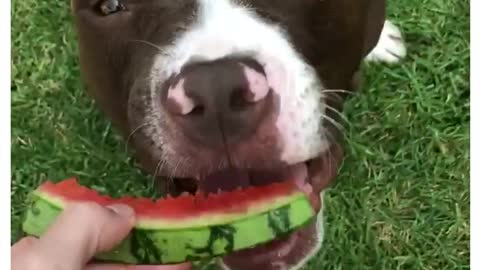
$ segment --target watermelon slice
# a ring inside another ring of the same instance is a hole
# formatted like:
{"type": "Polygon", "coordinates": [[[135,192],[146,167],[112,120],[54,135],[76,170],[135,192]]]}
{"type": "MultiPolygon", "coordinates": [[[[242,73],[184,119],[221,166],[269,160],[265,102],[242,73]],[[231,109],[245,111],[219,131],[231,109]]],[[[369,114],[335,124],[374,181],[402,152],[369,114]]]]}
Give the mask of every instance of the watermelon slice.
{"type": "Polygon", "coordinates": [[[28,235],[41,236],[69,202],[95,202],[104,206],[119,203],[127,204],[135,210],[137,217],[136,227],[121,244],[110,252],[98,255],[98,259],[106,261],[130,264],[168,264],[192,261],[224,255],[271,241],[296,229],[311,221],[315,214],[306,195],[291,181],[227,192],[205,196],[201,195],[187,195],[176,198],[167,198],[154,201],[149,199],[125,197],[116,199],[100,195],[95,191],[79,185],[75,178],[55,184],[47,181],[32,193],[30,206],[22,228],[28,235]]]}

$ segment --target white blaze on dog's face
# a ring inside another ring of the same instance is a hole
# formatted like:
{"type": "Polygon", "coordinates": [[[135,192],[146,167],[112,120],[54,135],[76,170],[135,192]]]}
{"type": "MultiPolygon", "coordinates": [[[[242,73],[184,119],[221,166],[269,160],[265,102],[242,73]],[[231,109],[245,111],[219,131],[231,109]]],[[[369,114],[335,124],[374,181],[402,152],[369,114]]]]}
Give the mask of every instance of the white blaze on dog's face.
{"type": "MultiPolygon", "coordinates": [[[[278,114],[274,124],[278,131],[278,143],[280,148],[279,159],[284,162],[291,165],[311,159],[324,152],[330,145],[324,125],[325,119],[325,102],[321,90],[325,88],[315,70],[303,58],[290,41],[288,33],[281,26],[270,23],[260,17],[246,5],[236,4],[229,0],[198,0],[199,7],[192,24],[182,33],[175,38],[171,45],[166,47],[156,56],[151,75],[151,92],[153,100],[158,92],[158,86],[165,82],[168,78],[180,74],[183,68],[193,59],[206,62],[218,60],[235,55],[249,57],[257,61],[263,67],[269,88],[275,93],[279,100],[278,114]]],[[[155,133],[163,134],[164,126],[157,124],[155,133]]],[[[162,109],[158,108],[153,110],[162,114],[162,109]]]]}
{"type": "MultiPolygon", "coordinates": [[[[212,176],[207,174],[215,174],[215,167],[235,166],[259,169],[263,169],[261,165],[256,168],[249,159],[258,162],[256,145],[261,143],[262,138],[271,141],[264,153],[277,156],[271,157],[278,163],[293,165],[305,162],[319,156],[329,148],[330,141],[326,130],[325,98],[322,91],[325,87],[316,71],[304,58],[291,41],[288,32],[281,25],[272,23],[259,16],[249,5],[241,4],[228,0],[198,0],[198,7],[191,23],[182,33],[178,34],[168,46],[163,47],[155,57],[150,74],[150,100],[158,100],[159,87],[172,78],[179,78],[162,90],[167,91],[166,98],[174,101],[178,113],[176,117],[186,117],[194,111],[198,101],[185,90],[185,77],[189,75],[184,68],[191,63],[209,63],[234,57],[246,58],[259,64],[260,73],[242,64],[246,82],[256,101],[266,98],[267,91],[271,91],[276,104],[275,111],[266,112],[273,115],[261,121],[254,133],[232,146],[224,137],[225,150],[208,149],[208,144],[199,146],[181,134],[181,129],[173,128],[176,121],[166,117],[165,102],[152,102],[151,114],[146,115],[147,120],[152,122],[149,136],[158,136],[161,140],[152,140],[163,148],[158,159],[167,161],[176,156],[182,156],[191,162],[196,162],[200,157],[193,157],[186,148],[195,149],[204,153],[211,151],[216,155],[228,157],[228,162],[212,159],[203,164],[218,163],[208,168],[204,180],[212,183],[199,185],[208,190],[229,189],[237,185],[245,186],[249,176],[232,176],[232,173],[220,173],[221,176],[212,176]],[[221,184],[227,177],[242,178],[245,180],[235,180],[236,184],[221,184]],[[256,79],[264,83],[258,90],[252,90],[256,79]]],[[[305,231],[306,237],[293,235],[278,246],[267,245],[264,250],[256,249],[228,257],[221,264],[226,269],[293,269],[301,266],[319,250],[323,236],[323,216],[319,214],[317,222],[305,231]],[[245,260],[253,260],[246,264],[245,260]]],[[[172,177],[185,176],[192,177],[191,170],[183,169],[185,175],[174,169],[172,177]]],[[[203,132],[197,129],[187,129],[186,132],[203,132]]],[[[214,124],[212,128],[222,128],[222,123],[214,124]]],[[[300,182],[305,182],[307,177],[302,175],[300,182]]],[[[281,173],[286,177],[295,173],[288,173],[281,173]]],[[[202,90],[208,92],[208,86],[202,90]]]]}
{"type": "Polygon", "coordinates": [[[72,0],[78,33],[82,73],[90,92],[98,104],[127,137],[143,166],[154,175],[172,179],[178,192],[201,190],[205,192],[227,191],[240,187],[266,185],[276,181],[294,180],[309,196],[313,205],[319,212],[317,221],[283,239],[224,258],[224,265],[234,270],[296,269],[314,255],[321,245],[322,225],[320,194],[335,176],[342,156],[338,141],[340,136],[336,125],[345,97],[343,89],[350,90],[362,59],[375,44],[383,23],[383,0],[281,0],[72,0]],[[379,23],[369,22],[373,17],[379,23]],[[374,33],[364,33],[371,28],[374,33]]]}

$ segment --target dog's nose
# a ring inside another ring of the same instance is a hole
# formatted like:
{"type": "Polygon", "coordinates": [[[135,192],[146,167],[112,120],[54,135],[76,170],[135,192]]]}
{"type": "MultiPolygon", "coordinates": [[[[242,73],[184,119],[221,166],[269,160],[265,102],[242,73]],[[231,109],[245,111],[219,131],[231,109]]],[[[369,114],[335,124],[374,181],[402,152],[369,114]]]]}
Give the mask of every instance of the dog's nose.
{"type": "Polygon", "coordinates": [[[246,139],[254,133],[263,120],[269,116],[273,99],[264,70],[260,64],[254,60],[224,59],[220,61],[197,63],[186,66],[169,87],[166,94],[162,95],[166,110],[171,116],[172,122],[187,137],[199,143],[211,146],[235,142],[246,139]]]}

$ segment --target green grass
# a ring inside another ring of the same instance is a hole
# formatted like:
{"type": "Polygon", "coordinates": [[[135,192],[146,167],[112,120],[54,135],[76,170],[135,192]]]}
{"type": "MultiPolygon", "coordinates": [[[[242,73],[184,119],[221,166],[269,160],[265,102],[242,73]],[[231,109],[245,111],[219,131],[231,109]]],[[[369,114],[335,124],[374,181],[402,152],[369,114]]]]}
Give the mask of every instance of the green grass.
{"type": "MultiPolygon", "coordinates": [[[[308,269],[415,269],[436,270],[469,269],[469,2],[465,0],[390,0],[389,15],[403,29],[409,46],[409,56],[401,65],[389,66],[378,64],[366,67],[367,78],[362,95],[354,97],[347,106],[347,114],[351,122],[347,127],[348,140],[347,157],[337,184],[327,195],[327,238],[318,259],[308,269]]],[[[12,240],[19,239],[22,214],[28,192],[47,179],[61,179],[78,174],[84,183],[116,195],[126,192],[136,195],[153,195],[151,177],[142,174],[125,151],[124,144],[85,94],[80,78],[68,1],[13,0],[12,23],[12,210],[12,240]]]]}

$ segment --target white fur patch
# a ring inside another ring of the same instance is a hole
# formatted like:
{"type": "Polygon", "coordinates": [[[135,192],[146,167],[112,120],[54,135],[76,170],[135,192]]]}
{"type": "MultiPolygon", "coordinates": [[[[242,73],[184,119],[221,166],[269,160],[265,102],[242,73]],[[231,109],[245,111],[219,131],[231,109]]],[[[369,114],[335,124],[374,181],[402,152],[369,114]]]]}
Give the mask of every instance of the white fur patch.
{"type": "Polygon", "coordinates": [[[157,57],[152,74],[153,82],[152,92],[156,90],[155,86],[171,76],[179,73],[184,65],[192,59],[214,60],[234,54],[253,57],[264,67],[270,86],[280,98],[280,111],[277,123],[283,147],[281,159],[287,163],[292,164],[304,161],[317,156],[328,148],[328,141],[326,137],[322,116],[325,111],[321,90],[322,84],[311,66],[307,65],[296,51],[281,28],[264,22],[246,7],[235,4],[228,0],[198,0],[200,7],[196,16],[196,21],[192,27],[178,38],[170,48],[157,57]]]}
{"type": "Polygon", "coordinates": [[[378,43],[372,51],[365,59],[366,61],[375,62],[380,62],[395,63],[399,61],[407,55],[407,51],[401,32],[397,26],[390,22],[391,21],[386,20],[378,43]]]}

